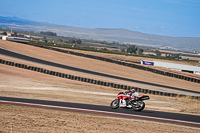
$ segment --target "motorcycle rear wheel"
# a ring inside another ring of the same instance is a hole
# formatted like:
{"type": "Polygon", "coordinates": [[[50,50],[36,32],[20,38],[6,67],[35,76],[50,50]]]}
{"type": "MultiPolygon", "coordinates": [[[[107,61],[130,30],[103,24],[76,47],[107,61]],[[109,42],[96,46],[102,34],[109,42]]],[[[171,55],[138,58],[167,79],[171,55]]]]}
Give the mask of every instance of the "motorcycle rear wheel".
{"type": "Polygon", "coordinates": [[[119,100],[116,99],[112,101],[110,105],[110,106],[112,109],[116,109],[119,108],[119,100]]]}
{"type": "Polygon", "coordinates": [[[145,107],[145,103],[142,101],[135,101],[132,103],[132,107],[134,111],[142,111],[145,107]]]}

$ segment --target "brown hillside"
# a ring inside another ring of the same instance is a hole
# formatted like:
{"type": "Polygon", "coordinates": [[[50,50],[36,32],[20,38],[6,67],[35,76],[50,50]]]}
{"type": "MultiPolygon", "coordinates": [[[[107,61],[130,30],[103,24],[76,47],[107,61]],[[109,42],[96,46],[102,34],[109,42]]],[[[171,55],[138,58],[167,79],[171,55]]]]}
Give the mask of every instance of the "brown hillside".
{"type": "MultiPolygon", "coordinates": [[[[184,89],[199,91],[200,91],[199,88],[200,90],[199,84],[174,78],[164,76],[145,71],[131,68],[111,63],[82,57],[67,54],[49,50],[35,47],[24,44],[17,43],[5,41],[0,41],[0,47],[7,49],[27,55],[42,59],[51,61],[76,67],[90,70],[105,73],[124,77],[142,81],[164,85],[169,86],[176,87],[184,89]]],[[[147,88],[147,86],[141,84],[137,84],[137,86],[143,88],[147,88]]],[[[3,58],[2,55],[1,58],[3,58]]],[[[126,82],[123,83],[126,84],[126,82]]]]}

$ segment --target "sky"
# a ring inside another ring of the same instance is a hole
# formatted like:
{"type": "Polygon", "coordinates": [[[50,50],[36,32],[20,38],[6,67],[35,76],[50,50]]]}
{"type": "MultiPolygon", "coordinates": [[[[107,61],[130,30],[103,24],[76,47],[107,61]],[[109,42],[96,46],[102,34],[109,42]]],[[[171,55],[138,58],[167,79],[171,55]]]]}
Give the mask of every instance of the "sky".
{"type": "Polygon", "coordinates": [[[47,22],[52,24],[56,24],[69,26],[89,28],[122,28],[134,31],[159,35],[179,37],[200,37],[200,0],[0,0],[0,16],[9,17],[15,17],[41,22],[47,22]]]}

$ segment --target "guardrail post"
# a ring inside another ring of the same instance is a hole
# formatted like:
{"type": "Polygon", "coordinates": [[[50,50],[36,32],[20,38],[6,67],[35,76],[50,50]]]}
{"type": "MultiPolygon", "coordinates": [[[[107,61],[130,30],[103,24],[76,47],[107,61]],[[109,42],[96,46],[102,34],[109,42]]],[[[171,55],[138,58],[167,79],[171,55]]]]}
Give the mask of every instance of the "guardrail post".
{"type": "Polygon", "coordinates": [[[186,97],[186,95],[180,94],[179,97],[186,97]]]}
{"type": "Polygon", "coordinates": [[[101,84],[99,80],[98,79],[97,83],[99,86],[101,84]]]}
{"type": "Polygon", "coordinates": [[[58,77],[62,77],[62,73],[58,73],[58,77]]]}
{"type": "Polygon", "coordinates": [[[155,95],[159,95],[160,92],[159,91],[155,91],[155,95]]]}
{"type": "Polygon", "coordinates": [[[88,77],[87,82],[90,83],[91,79],[89,78],[88,77]]]}
{"type": "Polygon", "coordinates": [[[2,60],[2,64],[5,64],[6,61],[4,60],[2,60]]]}
{"type": "Polygon", "coordinates": [[[123,85],[119,85],[120,89],[123,89],[124,86],[123,85]]]}
{"type": "Polygon", "coordinates": [[[107,84],[105,85],[109,87],[110,86],[110,82],[106,82],[107,84]]]}
{"type": "Polygon", "coordinates": [[[5,64],[8,65],[11,63],[9,61],[5,61],[5,64]]]}
{"type": "Polygon", "coordinates": [[[74,76],[74,80],[77,80],[79,78],[76,76],[74,76]]]}
{"type": "Polygon", "coordinates": [[[28,66],[27,68],[28,70],[32,70],[32,66],[28,66]]]}
{"type": "Polygon", "coordinates": [[[84,82],[84,78],[82,77],[80,77],[80,81],[84,82]]]}
{"type": "Polygon", "coordinates": [[[145,94],[148,93],[148,89],[144,89],[144,92],[145,94]]]}
{"type": "Polygon", "coordinates": [[[46,70],[46,74],[50,74],[50,70],[46,70]]]}
{"type": "Polygon", "coordinates": [[[113,87],[113,83],[109,83],[109,87],[113,87]]]}
{"type": "Polygon", "coordinates": [[[66,78],[71,79],[72,75],[68,75],[68,77],[66,78]]]}
{"type": "Polygon", "coordinates": [[[193,82],[194,82],[194,78],[190,78],[190,81],[193,82]]]}
{"type": "Polygon", "coordinates": [[[63,73],[62,72],[60,77],[64,78],[66,74],[63,73]]]}
{"type": "Polygon", "coordinates": [[[94,79],[90,79],[90,82],[88,83],[93,83],[94,79]]]}
{"type": "Polygon", "coordinates": [[[127,90],[131,90],[131,86],[129,86],[128,85],[127,90]]]}
{"type": "Polygon", "coordinates": [[[50,71],[50,75],[54,75],[55,77],[55,71],[50,71]]]}
{"type": "Polygon", "coordinates": [[[97,80],[93,80],[93,84],[97,84],[97,80]]]}
{"type": "Polygon", "coordinates": [[[171,94],[164,92],[164,96],[171,96],[169,95],[171,94]]]}
{"type": "Polygon", "coordinates": [[[176,97],[177,95],[178,94],[172,93],[170,93],[170,97],[176,97]]]}
{"type": "Polygon", "coordinates": [[[141,92],[141,88],[137,88],[137,91],[140,92],[141,92]]]}
{"type": "Polygon", "coordinates": [[[24,69],[27,69],[29,67],[26,65],[24,65],[24,69]]]}
{"type": "MultiPolygon", "coordinates": [[[[18,63],[15,63],[15,67],[19,66],[18,65],[18,63]]],[[[4,62],[3,63],[4,65],[4,62]]]]}
{"type": "Polygon", "coordinates": [[[155,91],[150,91],[152,92],[150,93],[155,95],[155,91]]]}
{"type": "Polygon", "coordinates": [[[117,88],[117,86],[114,82],[113,87],[113,88],[117,88]]]}
{"type": "Polygon", "coordinates": [[[14,66],[14,62],[10,62],[10,66],[14,66]]]}
{"type": "Polygon", "coordinates": [[[152,90],[148,90],[148,93],[151,94],[152,92],[152,90]]]}
{"type": "Polygon", "coordinates": [[[65,74],[64,78],[67,78],[68,76],[68,74],[65,74]]]}
{"type": "Polygon", "coordinates": [[[38,69],[35,71],[40,72],[40,68],[36,68],[38,69]]]}
{"type": "Polygon", "coordinates": [[[119,84],[118,84],[116,84],[116,88],[118,88],[119,90],[120,86],[119,84]]]}
{"type": "Polygon", "coordinates": [[[103,82],[103,86],[107,86],[107,82],[103,82]]]}
{"type": "Polygon", "coordinates": [[[133,87],[133,89],[137,92],[139,92],[139,89],[137,87],[133,87]]]}
{"type": "Polygon", "coordinates": [[[127,86],[125,84],[123,88],[123,89],[127,90],[127,86]]]}
{"type": "Polygon", "coordinates": [[[87,78],[83,78],[83,82],[86,82],[87,78]]]}
{"type": "Polygon", "coordinates": [[[81,81],[81,77],[78,76],[77,79],[79,81],[81,81]]]}
{"type": "Polygon", "coordinates": [[[159,95],[163,96],[164,95],[163,92],[159,92],[159,95]]]}

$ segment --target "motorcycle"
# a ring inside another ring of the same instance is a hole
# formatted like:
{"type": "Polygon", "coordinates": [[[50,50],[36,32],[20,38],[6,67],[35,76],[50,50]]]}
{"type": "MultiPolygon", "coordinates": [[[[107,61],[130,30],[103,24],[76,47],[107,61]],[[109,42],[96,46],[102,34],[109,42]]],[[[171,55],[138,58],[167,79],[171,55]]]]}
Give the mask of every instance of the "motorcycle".
{"type": "Polygon", "coordinates": [[[130,95],[126,95],[122,92],[120,92],[119,94],[118,92],[118,97],[114,100],[111,102],[110,106],[112,109],[116,109],[120,107],[120,108],[124,108],[133,109],[135,111],[142,111],[145,107],[145,102],[144,104],[143,100],[147,100],[151,98],[150,97],[146,95],[141,95],[133,97],[130,95]]]}

